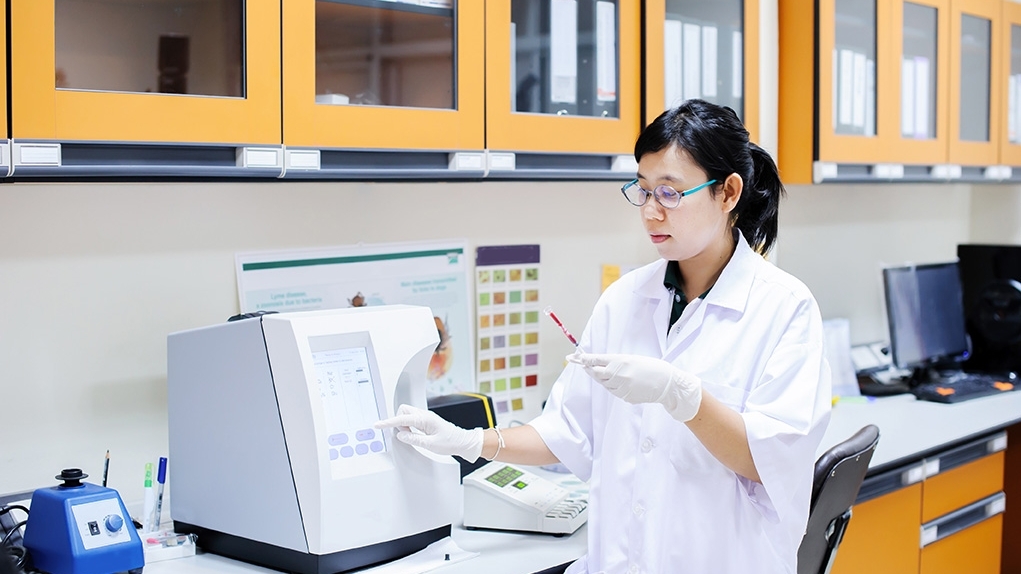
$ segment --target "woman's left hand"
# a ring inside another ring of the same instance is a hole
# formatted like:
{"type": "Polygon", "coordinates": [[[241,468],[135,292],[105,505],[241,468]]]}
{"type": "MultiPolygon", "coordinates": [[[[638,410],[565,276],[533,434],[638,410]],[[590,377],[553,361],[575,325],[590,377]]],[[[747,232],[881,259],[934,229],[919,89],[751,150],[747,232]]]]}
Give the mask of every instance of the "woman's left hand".
{"type": "Polygon", "coordinates": [[[581,365],[588,374],[614,395],[632,404],[661,403],[675,419],[685,423],[695,417],[700,407],[702,395],[702,384],[700,378],[676,367],[664,360],[640,355],[576,353],[567,357],[568,361],[581,365]]]}

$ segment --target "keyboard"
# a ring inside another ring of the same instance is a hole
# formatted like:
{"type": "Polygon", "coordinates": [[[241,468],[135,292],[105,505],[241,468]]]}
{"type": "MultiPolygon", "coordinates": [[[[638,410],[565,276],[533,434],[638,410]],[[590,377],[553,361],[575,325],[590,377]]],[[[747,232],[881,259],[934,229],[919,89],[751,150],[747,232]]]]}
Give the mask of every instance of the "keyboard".
{"type": "Polygon", "coordinates": [[[944,403],[954,403],[1010,391],[1018,389],[1021,382],[1013,379],[983,374],[955,372],[940,374],[939,378],[913,387],[911,391],[918,399],[944,403]]]}

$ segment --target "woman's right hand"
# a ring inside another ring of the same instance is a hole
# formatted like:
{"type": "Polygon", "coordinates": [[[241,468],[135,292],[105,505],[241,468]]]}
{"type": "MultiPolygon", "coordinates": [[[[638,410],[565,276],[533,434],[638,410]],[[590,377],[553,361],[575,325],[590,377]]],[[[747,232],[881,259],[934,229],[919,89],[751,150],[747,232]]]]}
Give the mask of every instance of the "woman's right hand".
{"type": "Polygon", "coordinates": [[[441,455],[456,455],[473,464],[481,455],[483,444],[483,428],[463,429],[445,420],[434,412],[404,404],[399,407],[395,416],[375,423],[374,428],[397,428],[396,437],[403,442],[413,446],[421,447],[441,455]]]}

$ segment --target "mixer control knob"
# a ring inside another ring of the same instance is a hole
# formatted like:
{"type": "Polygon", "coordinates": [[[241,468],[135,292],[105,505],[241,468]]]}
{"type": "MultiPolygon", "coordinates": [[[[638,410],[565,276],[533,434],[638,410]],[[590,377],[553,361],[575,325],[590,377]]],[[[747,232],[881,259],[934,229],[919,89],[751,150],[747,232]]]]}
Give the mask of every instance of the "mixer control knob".
{"type": "Polygon", "coordinates": [[[109,515],[105,517],[104,524],[106,528],[109,532],[114,533],[118,532],[123,526],[124,522],[121,516],[117,515],[109,515]]]}

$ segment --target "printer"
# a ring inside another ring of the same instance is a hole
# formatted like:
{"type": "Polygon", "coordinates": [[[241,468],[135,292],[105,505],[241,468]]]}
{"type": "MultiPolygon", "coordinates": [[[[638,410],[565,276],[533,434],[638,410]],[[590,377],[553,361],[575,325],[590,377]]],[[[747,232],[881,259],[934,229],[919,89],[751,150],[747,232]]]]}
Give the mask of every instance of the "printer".
{"type": "Polygon", "coordinates": [[[302,574],[327,574],[355,569],[409,555],[450,534],[451,524],[461,516],[460,466],[453,458],[440,456],[395,440],[392,429],[376,430],[372,424],[393,414],[402,402],[426,409],[426,375],[430,358],[439,341],[432,312],[426,307],[396,305],[263,315],[168,335],[169,454],[175,468],[170,492],[175,531],[198,534],[198,545],[205,550],[259,565],[302,574]]]}

